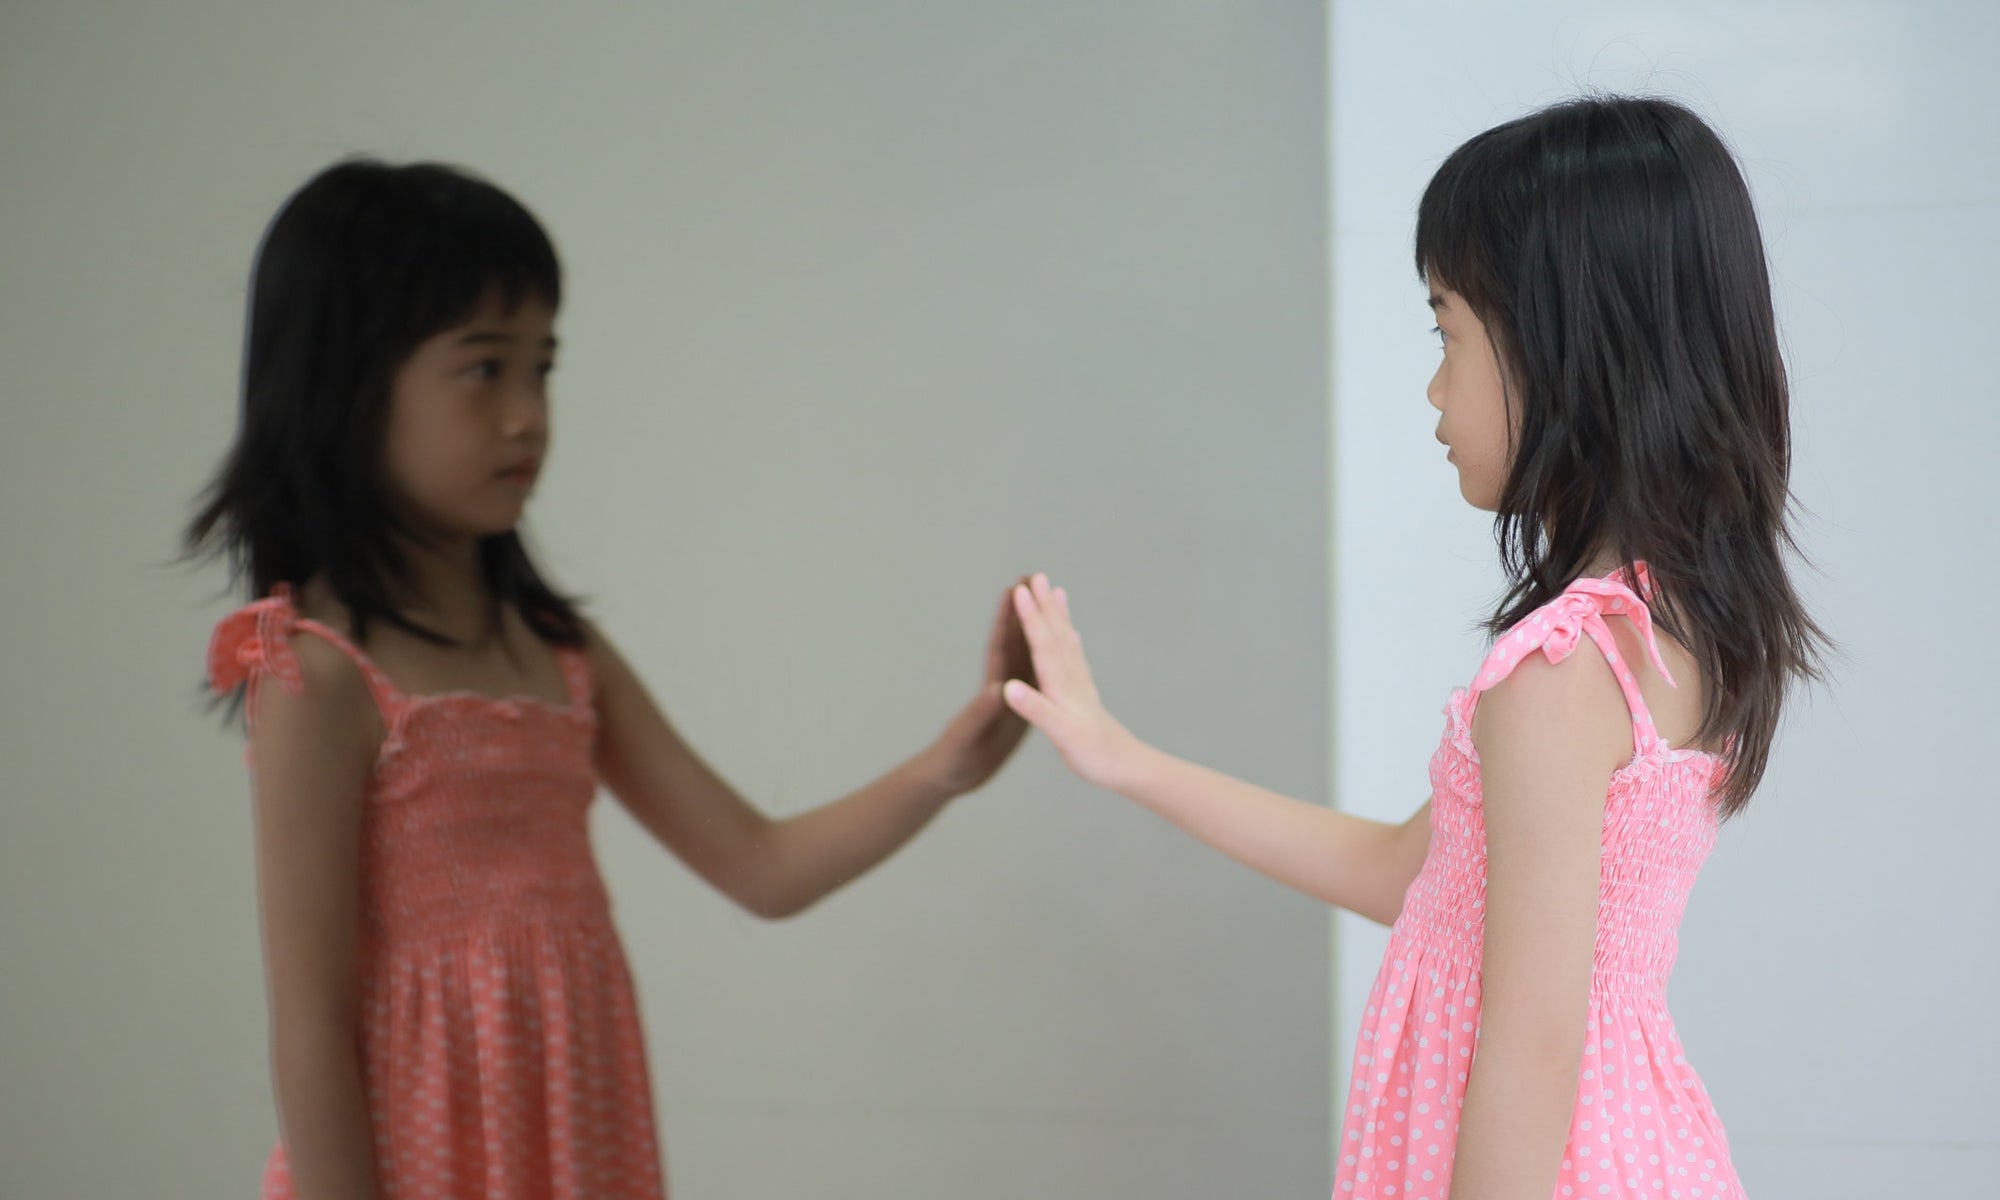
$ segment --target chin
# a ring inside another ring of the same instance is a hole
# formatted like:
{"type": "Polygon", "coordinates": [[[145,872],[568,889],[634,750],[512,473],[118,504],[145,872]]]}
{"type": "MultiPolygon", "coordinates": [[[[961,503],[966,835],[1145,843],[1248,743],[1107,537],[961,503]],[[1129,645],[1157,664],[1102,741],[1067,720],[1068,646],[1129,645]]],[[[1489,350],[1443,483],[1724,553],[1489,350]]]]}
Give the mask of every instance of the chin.
{"type": "Polygon", "coordinates": [[[1461,474],[1460,485],[1461,496],[1467,504],[1479,511],[1490,512],[1497,512],[1499,507],[1497,495],[1489,495],[1475,490],[1461,474]]]}
{"type": "Polygon", "coordinates": [[[525,505],[516,505],[484,515],[486,519],[480,523],[484,528],[483,536],[494,536],[514,531],[525,516],[525,505]]]}
{"type": "Polygon", "coordinates": [[[510,519],[501,514],[485,514],[478,518],[467,519],[455,523],[456,536],[476,541],[513,532],[517,529],[521,517],[517,513],[510,519]]]}

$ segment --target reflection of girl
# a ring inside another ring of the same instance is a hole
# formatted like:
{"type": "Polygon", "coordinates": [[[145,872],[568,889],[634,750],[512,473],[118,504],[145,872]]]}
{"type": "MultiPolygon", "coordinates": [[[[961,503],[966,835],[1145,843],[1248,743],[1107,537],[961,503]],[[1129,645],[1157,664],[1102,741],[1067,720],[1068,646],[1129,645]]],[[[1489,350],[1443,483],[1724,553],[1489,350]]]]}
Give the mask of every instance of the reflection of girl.
{"type": "Polygon", "coordinates": [[[1041,685],[1008,684],[1009,703],[1046,733],[1079,776],[1138,800],[1223,852],[1287,884],[1395,926],[1364,1020],[1345,1109],[1335,1195],[1429,1200],[1740,1196],[1721,1125],[1681,1047],[1664,999],[1679,918],[1721,819],[1741,809],[1763,773],[1787,684],[1815,672],[1821,638],[1786,576],[1787,394],[1758,227],[1744,180],[1716,135],[1686,109],[1661,100],[1594,99],[1565,103],[1488,131],[1460,147],[1433,177],[1419,208],[1415,253],[1444,344],[1429,396],[1466,500],[1495,514],[1510,588],[1489,624],[1498,639],[1468,688],[1455,691],[1431,770],[1432,798],[1403,826],[1381,824],[1283,798],[1156,752],[1125,731],[1102,707],[1060,590],[1041,577],[1016,593],[1041,685]]]}
{"type": "Polygon", "coordinates": [[[999,700],[1000,680],[1028,668],[1008,647],[1006,607],[996,616],[983,689],[932,744],[858,793],[796,817],[772,821],[748,805],[682,742],[617,652],[537,571],[515,530],[547,450],[560,268],[544,231],[517,202],[491,186],[444,167],[346,163],[323,172],[289,200],[270,228],[255,267],[239,437],[188,537],[191,548],[225,548],[260,598],[219,625],[208,658],[214,688],[246,688],[275,1085],[283,1136],[266,1170],[265,1195],[337,1200],[374,1196],[604,1199],[662,1194],[646,1067],[631,983],[586,834],[586,811],[601,777],[651,833],[719,891],[766,918],[796,913],[890,855],[956,795],[980,786],[1003,764],[1027,728],[999,700]]]}

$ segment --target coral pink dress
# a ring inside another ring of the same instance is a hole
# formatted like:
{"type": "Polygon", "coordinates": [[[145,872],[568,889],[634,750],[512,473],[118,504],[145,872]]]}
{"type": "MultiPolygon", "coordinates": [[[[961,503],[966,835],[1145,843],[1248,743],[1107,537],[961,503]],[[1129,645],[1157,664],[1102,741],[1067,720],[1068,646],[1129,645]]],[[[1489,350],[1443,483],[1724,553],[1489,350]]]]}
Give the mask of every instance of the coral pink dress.
{"type": "MultiPolygon", "coordinates": [[[[656,1200],[663,1192],[644,1049],[630,976],[587,836],[586,814],[597,788],[592,752],[596,727],[587,658],[579,648],[558,648],[569,694],[566,706],[464,693],[406,696],[350,641],[322,623],[300,619],[285,588],[221,621],[211,643],[207,667],[213,688],[258,687],[268,675],[292,690],[304,686],[290,640],[305,632],[330,642],[355,661],[380,708],[386,736],[363,795],[359,880],[361,1025],[357,1050],[369,1103],[382,1197],[454,1200],[656,1200]]],[[[294,1195],[282,1143],[267,1163],[262,1194],[269,1200],[294,1195]]]]}
{"type": "MultiPolygon", "coordinates": [[[[1474,1069],[1480,1018],[1486,849],[1479,759],[1470,733],[1476,699],[1534,651],[1560,663],[1588,636],[1612,665],[1632,715],[1636,754],[1609,782],[1604,815],[1598,917],[1585,1046],[1573,1115],[1554,1197],[1579,1199],[1724,1200],[1742,1197],[1719,1120],[1677,1037],[1664,994],[1677,951],[1677,928],[1697,872],[1714,844],[1718,821],[1711,793],[1721,765],[1711,754],[1673,749],[1661,738],[1606,622],[1610,616],[1632,621],[1665,676],[1644,600],[1616,574],[1579,580],[1498,640],[1470,689],[1455,689],[1446,710],[1448,725],[1429,767],[1433,791],[1430,852],[1409,890],[1364,1013],[1338,1155],[1334,1199],[1447,1200],[1467,1075],[1474,1069]]],[[[1632,578],[1648,591],[1643,563],[1632,578]]]]}

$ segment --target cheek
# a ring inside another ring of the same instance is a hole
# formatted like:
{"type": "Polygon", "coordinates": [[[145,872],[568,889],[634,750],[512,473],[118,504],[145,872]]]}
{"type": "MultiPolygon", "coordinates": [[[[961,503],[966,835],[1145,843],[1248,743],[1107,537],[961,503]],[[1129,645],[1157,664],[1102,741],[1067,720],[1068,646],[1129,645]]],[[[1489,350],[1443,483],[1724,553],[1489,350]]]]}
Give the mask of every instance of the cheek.
{"type": "Polygon", "coordinates": [[[1480,506],[1490,508],[1496,504],[1500,493],[1504,488],[1510,468],[1510,439],[1504,406],[1496,405],[1489,412],[1487,420],[1483,422],[1482,488],[1485,502],[1480,506]]]}
{"type": "Polygon", "coordinates": [[[387,447],[391,461],[405,468],[416,465],[439,439],[434,404],[413,402],[398,406],[392,413],[386,429],[387,447]]]}
{"type": "Polygon", "coordinates": [[[1482,436],[1491,456],[1497,460],[1502,460],[1506,457],[1508,442],[1508,429],[1504,408],[1497,403],[1485,409],[1481,423],[1482,436]]]}
{"type": "Polygon", "coordinates": [[[386,431],[385,462],[392,484],[407,497],[420,500],[437,497],[454,489],[454,482],[465,474],[468,439],[462,422],[456,419],[451,397],[425,396],[418,402],[406,404],[392,411],[386,431]]]}
{"type": "Polygon", "coordinates": [[[406,489],[419,456],[417,450],[422,440],[420,424],[404,406],[399,405],[392,408],[383,432],[383,463],[392,483],[406,489]]]}
{"type": "Polygon", "coordinates": [[[1465,407],[1484,450],[1491,456],[1504,458],[1509,438],[1509,417],[1504,389],[1497,375],[1490,373],[1483,374],[1469,390],[1465,407]]]}
{"type": "Polygon", "coordinates": [[[410,406],[403,415],[403,429],[413,444],[435,454],[465,453],[479,445],[482,437],[482,400],[477,390],[441,387],[410,406]]]}

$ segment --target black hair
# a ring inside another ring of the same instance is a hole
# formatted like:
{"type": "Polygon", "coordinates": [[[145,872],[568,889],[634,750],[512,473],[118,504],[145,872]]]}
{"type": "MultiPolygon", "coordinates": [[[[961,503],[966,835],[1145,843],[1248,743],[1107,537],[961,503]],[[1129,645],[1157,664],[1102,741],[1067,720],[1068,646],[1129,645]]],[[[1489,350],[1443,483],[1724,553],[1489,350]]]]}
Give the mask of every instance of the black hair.
{"type": "MultiPolygon", "coordinates": [[[[410,619],[397,601],[409,572],[397,538],[416,536],[385,479],[383,441],[394,374],[424,340],[467,319],[485,299],[496,294],[509,310],[530,297],[559,306],[562,274],[552,242],[535,218],[506,192],[462,170],[428,162],[400,166],[358,158],[327,167],[287,199],[271,223],[255,256],[247,309],[238,436],[184,533],[184,553],[193,558],[227,554],[233,582],[245,583],[252,598],[321,577],[346,609],[356,641],[378,620],[442,645],[452,640],[410,619]]],[[[478,559],[490,599],[515,608],[540,638],[556,644],[581,645],[584,631],[573,603],[543,579],[516,530],[483,537],[478,559]]]]}
{"type": "Polygon", "coordinates": [[[1740,812],[1763,775],[1788,686],[1820,675],[1827,637],[1805,609],[1784,561],[1798,550],[1789,528],[1789,397],[1761,235],[1748,186],[1723,140],[1686,106],[1659,98],[1592,96],[1562,102],[1479,134],[1451,153],[1430,181],[1419,206],[1414,255],[1422,279],[1460,294],[1485,327],[1503,366],[1510,420],[1510,462],[1494,523],[1508,586],[1486,626],[1498,635],[1555,597],[1600,554],[1650,566],[1654,616],[1700,661],[1708,686],[1698,740],[1724,746],[1719,798],[1723,817],[1740,812]]]}

